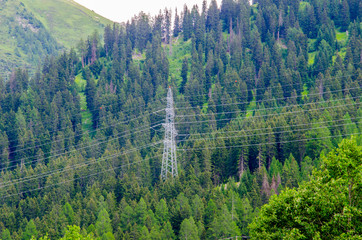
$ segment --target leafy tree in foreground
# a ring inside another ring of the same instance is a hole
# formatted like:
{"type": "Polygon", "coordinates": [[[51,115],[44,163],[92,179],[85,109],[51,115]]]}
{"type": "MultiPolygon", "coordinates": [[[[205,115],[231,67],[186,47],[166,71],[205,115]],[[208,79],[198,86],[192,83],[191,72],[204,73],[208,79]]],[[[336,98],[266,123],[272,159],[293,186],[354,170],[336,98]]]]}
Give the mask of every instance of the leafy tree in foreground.
{"type": "Polygon", "coordinates": [[[322,157],[323,162],[321,170],[314,170],[311,181],[300,185],[299,189],[287,189],[281,192],[280,196],[276,195],[271,197],[269,204],[262,207],[260,214],[249,227],[251,231],[251,235],[257,239],[362,239],[362,171],[362,146],[357,146],[356,139],[346,140],[345,138],[339,146],[339,148],[322,157]]]}
{"type": "MultiPolygon", "coordinates": [[[[81,231],[80,227],[76,226],[68,226],[68,227],[65,232],[64,237],[59,240],[72,240],[76,239],[89,240],[93,240],[96,238],[94,238],[92,233],[87,235],[81,233],[81,231]]],[[[48,239],[46,238],[44,238],[44,240],[48,239]]]]}

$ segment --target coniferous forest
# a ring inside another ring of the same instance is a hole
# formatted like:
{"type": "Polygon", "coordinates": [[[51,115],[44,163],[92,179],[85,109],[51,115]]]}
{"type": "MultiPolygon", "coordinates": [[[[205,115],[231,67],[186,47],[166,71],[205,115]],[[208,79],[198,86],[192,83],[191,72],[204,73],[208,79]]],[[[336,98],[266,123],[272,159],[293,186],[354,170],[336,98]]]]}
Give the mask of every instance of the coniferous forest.
{"type": "Polygon", "coordinates": [[[362,93],[362,2],[357,0],[257,0],[251,6],[248,0],[223,0],[220,6],[214,0],[201,6],[186,6],[179,10],[164,9],[156,17],[140,13],[125,24],[108,25],[102,33],[95,32],[66,52],[47,56],[35,72],[15,68],[6,81],[0,80],[0,240],[58,239],[237,239],[248,238],[257,239],[362,239],[362,111],[360,104],[362,93]],[[177,135],[178,177],[160,178],[165,131],[162,124],[165,120],[166,96],[170,86],[173,92],[177,135]]]}

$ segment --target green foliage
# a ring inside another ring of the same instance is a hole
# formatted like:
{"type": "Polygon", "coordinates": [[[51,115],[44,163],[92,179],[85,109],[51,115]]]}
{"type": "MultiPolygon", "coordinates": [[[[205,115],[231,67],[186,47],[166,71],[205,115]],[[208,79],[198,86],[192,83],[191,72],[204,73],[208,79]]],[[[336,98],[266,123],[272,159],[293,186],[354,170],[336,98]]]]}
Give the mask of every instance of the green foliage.
{"type": "Polygon", "coordinates": [[[196,225],[194,220],[191,216],[189,219],[184,219],[181,224],[180,234],[179,235],[181,240],[193,239],[197,240],[200,239],[199,237],[197,225],[196,225]]]}
{"type": "MultiPolygon", "coordinates": [[[[360,143],[361,119],[360,99],[361,71],[361,25],[355,9],[350,7],[349,14],[354,23],[348,23],[348,35],[339,25],[342,3],[334,0],[301,2],[259,1],[251,7],[248,1],[225,1],[219,8],[214,0],[209,6],[186,8],[180,13],[179,28],[174,33],[175,37],[171,42],[170,11],[166,10],[154,18],[142,13],[124,25],[108,25],[104,31],[104,40],[97,31],[80,41],[76,48],[54,57],[47,57],[34,76],[21,69],[14,70],[7,81],[0,81],[0,177],[1,187],[0,228],[9,239],[29,238],[34,232],[46,239],[74,238],[85,239],[176,239],[180,238],[217,239],[249,234],[248,226],[259,214],[260,208],[265,204],[276,205],[277,214],[303,214],[311,219],[330,220],[323,217],[335,214],[331,224],[338,222],[348,227],[361,225],[358,217],[358,186],[343,180],[351,177],[332,175],[341,172],[336,160],[322,167],[323,176],[316,173],[311,177],[313,168],[320,168],[322,154],[327,154],[345,138],[355,133],[360,143]],[[178,154],[179,177],[160,182],[162,147],[165,97],[168,85],[172,87],[175,101],[177,137],[178,154]],[[316,209],[310,208],[311,217],[307,211],[314,200],[319,204],[316,209]],[[279,209],[276,199],[286,200],[279,209]],[[351,205],[346,193],[350,185],[351,205]],[[297,191],[298,187],[306,189],[305,193],[297,191]],[[327,199],[334,205],[330,206],[322,199],[327,199]],[[333,189],[340,192],[332,195],[333,189]],[[282,191],[286,187],[295,189],[282,191]]],[[[325,233],[334,234],[330,227],[301,218],[295,219],[286,215],[276,219],[293,225],[293,230],[275,234],[289,239],[326,237],[325,233]]],[[[34,27],[48,29],[41,13],[20,5],[17,11],[34,27]]],[[[17,27],[19,38],[38,39],[34,32],[17,27]]],[[[356,226],[340,238],[351,238],[360,230],[356,226]]],[[[22,43],[22,47],[33,49],[40,44],[35,41],[29,45],[22,43]]],[[[54,2],[39,7],[40,1],[36,0],[33,6],[46,9],[54,2]]],[[[349,6],[356,6],[355,0],[347,0],[349,6]]],[[[52,51],[52,41],[43,43],[52,51]]],[[[19,48],[19,56],[25,53],[19,48]]],[[[45,41],[47,34],[39,39],[45,41]]]]}
{"type": "Polygon", "coordinates": [[[334,150],[327,155],[322,157],[323,162],[321,170],[314,171],[312,181],[303,183],[298,189],[287,189],[281,192],[279,196],[275,195],[271,198],[269,204],[262,207],[260,214],[250,226],[252,236],[261,239],[290,239],[291,237],[295,239],[312,239],[351,238],[359,236],[362,230],[359,223],[361,215],[361,184],[362,180],[360,175],[361,169],[362,150],[361,146],[357,146],[356,139],[350,140],[343,140],[338,149],[334,150]]]}
{"type": "Polygon", "coordinates": [[[29,240],[33,238],[36,238],[38,234],[38,230],[37,232],[35,224],[33,220],[30,220],[27,224],[23,233],[22,239],[25,240],[29,240]]]}
{"type": "Polygon", "coordinates": [[[0,16],[3,24],[0,28],[0,38],[2,42],[0,49],[0,66],[1,76],[7,77],[15,67],[24,67],[32,70],[32,74],[39,67],[39,63],[43,61],[46,55],[57,55],[60,50],[65,50],[60,46],[64,46],[68,49],[75,46],[73,44],[79,41],[80,37],[84,38],[91,34],[96,29],[101,32],[105,25],[113,23],[109,20],[104,18],[90,10],[81,6],[76,3],[62,0],[50,1],[26,1],[11,0],[11,1],[2,1],[1,12],[0,16]]]}
{"type": "Polygon", "coordinates": [[[236,236],[240,235],[240,230],[236,224],[233,220],[232,216],[229,211],[225,205],[223,205],[221,211],[220,215],[217,216],[211,224],[210,228],[208,229],[208,233],[209,239],[214,239],[227,238],[231,236],[236,236]]]}
{"type": "Polygon", "coordinates": [[[91,240],[95,239],[92,234],[90,234],[86,235],[82,233],[80,227],[72,225],[69,225],[65,232],[64,236],[59,240],[91,240]]]}
{"type": "Polygon", "coordinates": [[[68,225],[69,223],[70,225],[74,223],[74,217],[75,219],[74,212],[71,205],[67,202],[64,206],[64,214],[66,217],[68,221],[68,225]]]}
{"type": "Polygon", "coordinates": [[[7,229],[4,229],[2,232],[1,239],[4,240],[11,240],[12,239],[10,233],[11,232],[7,229]]]}
{"type": "Polygon", "coordinates": [[[108,239],[109,235],[108,233],[113,233],[113,231],[110,218],[108,213],[105,209],[101,209],[98,215],[98,218],[95,225],[95,229],[98,236],[105,239],[108,239]]]}
{"type": "Polygon", "coordinates": [[[84,38],[92,34],[95,30],[102,31],[107,24],[112,24],[111,21],[80,5],[74,2],[59,0],[48,2],[44,2],[40,0],[27,0],[23,1],[24,5],[32,11],[35,17],[42,21],[42,22],[54,37],[63,45],[69,49],[74,46],[74,43],[78,42],[80,38],[84,38]],[[45,14],[50,11],[51,11],[53,15],[45,14]],[[52,11],[55,7],[58,11],[52,11]]]}

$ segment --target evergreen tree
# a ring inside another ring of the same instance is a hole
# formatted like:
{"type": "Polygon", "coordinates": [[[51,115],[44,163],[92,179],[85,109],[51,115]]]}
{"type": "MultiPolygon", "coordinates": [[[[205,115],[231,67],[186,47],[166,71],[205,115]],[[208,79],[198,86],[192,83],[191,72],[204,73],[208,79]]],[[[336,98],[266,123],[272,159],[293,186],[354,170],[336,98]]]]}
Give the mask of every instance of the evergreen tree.
{"type": "Polygon", "coordinates": [[[347,0],[343,0],[341,3],[340,9],[339,20],[338,22],[341,29],[343,31],[347,30],[350,22],[350,7],[347,0]]]}
{"type": "Polygon", "coordinates": [[[227,238],[231,236],[236,236],[240,235],[240,230],[236,224],[232,219],[232,217],[229,211],[226,206],[227,205],[223,205],[221,210],[221,214],[217,217],[215,218],[208,231],[208,237],[214,239],[227,238]]]}
{"type": "Polygon", "coordinates": [[[97,221],[95,225],[96,232],[98,236],[102,238],[107,239],[107,234],[110,233],[111,233],[112,235],[113,231],[110,218],[108,212],[104,209],[103,209],[99,212],[97,221]]]}
{"type": "Polygon", "coordinates": [[[173,31],[173,35],[174,37],[178,37],[178,36],[180,32],[180,18],[177,12],[177,8],[176,7],[175,13],[174,26],[173,31]]]}
{"type": "Polygon", "coordinates": [[[11,232],[7,229],[4,229],[2,233],[2,239],[5,240],[12,240],[10,233],[11,232]]]}
{"type": "Polygon", "coordinates": [[[35,224],[33,220],[30,220],[27,224],[25,229],[23,233],[22,239],[25,240],[29,240],[33,238],[37,238],[38,232],[36,228],[35,224]]]}
{"type": "Polygon", "coordinates": [[[197,225],[196,225],[194,220],[191,216],[189,219],[187,218],[182,221],[180,229],[180,239],[184,240],[193,239],[197,240],[200,239],[199,237],[197,225]]]}
{"type": "Polygon", "coordinates": [[[185,87],[187,82],[188,68],[188,59],[185,57],[183,60],[182,66],[181,75],[182,80],[180,88],[180,93],[184,93],[185,91],[185,87]]]}

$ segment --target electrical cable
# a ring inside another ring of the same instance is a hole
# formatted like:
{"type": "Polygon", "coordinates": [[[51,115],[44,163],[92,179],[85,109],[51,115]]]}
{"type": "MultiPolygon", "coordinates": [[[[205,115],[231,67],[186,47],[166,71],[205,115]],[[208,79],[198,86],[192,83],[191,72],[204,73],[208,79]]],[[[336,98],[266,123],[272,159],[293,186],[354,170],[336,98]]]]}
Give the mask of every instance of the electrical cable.
{"type": "MultiPolygon", "coordinates": [[[[79,113],[71,114],[57,120],[63,120],[69,118],[70,121],[71,117],[72,117],[83,114],[80,111],[79,113]]],[[[142,106],[140,105],[138,105],[133,108],[128,110],[128,112],[130,112],[141,107],[147,104],[142,104],[142,106]]],[[[105,106],[103,105],[100,106],[101,108],[111,106],[117,104],[118,102],[111,104],[105,106]]],[[[101,110],[97,107],[92,110],[88,110],[91,112],[101,110]]],[[[43,123],[41,120],[39,123],[32,125],[32,127],[37,126],[43,123]]],[[[15,131],[19,129],[16,128],[13,128],[9,130],[11,131],[15,131]]],[[[65,127],[57,130],[57,131],[62,130],[65,128],[65,127]]],[[[141,97],[137,98],[135,99],[140,99],[141,97]]],[[[55,131],[53,131],[48,132],[51,133],[55,131]]],[[[127,121],[126,119],[125,121],[127,121]]],[[[44,123],[43,125],[45,125],[44,123]]]]}
{"type": "MultiPolygon", "coordinates": [[[[346,100],[346,98],[342,98],[340,99],[334,99],[327,101],[314,102],[301,104],[289,105],[276,107],[270,108],[261,109],[261,110],[265,110],[279,108],[291,107],[298,106],[311,105],[319,103],[324,103],[333,102],[337,101],[346,100]]],[[[234,103],[221,104],[213,105],[209,105],[212,106],[228,106],[244,104],[247,102],[236,102],[234,103]]],[[[198,106],[194,107],[191,107],[175,108],[175,110],[186,109],[191,109],[198,108],[198,106]]],[[[348,99],[357,99],[362,97],[362,96],[357,96],[359,97],[351,97],[348,99]]],[[[195,116],[193,115],[176,115],[179,116],[183,116],[181,117],[188,116],[195,116]]],[[[255,111],[259,109],[256,109],[252,111],[255,111]]],[[[249,110],[247,110],[243,112],[247,112],[249,110]]]]}
{"type": "MultiPolygon", "coordinates": [[[[190,136],[197,135],[195,136],[202,135],[208,135],[230,133],[238,133],[242,131],[246,132],[259,131],[272,129],[276,129],[290,127],[294,127],[310,125],[317,124],[325,123],[336,122],[345,121],[345,119],[339,119],[335,120],[332,120],[320,122],[311,122],[302,124],[294,125],[288,125],[276,127],[267,128],[253,129],[244,129],[236,131],[229,131],[217,132],[219,131],[202,133],[184,134],[177,134],[177,136],[190,136]]],[[[362,117],[358,117],[354,118],[350,118],[350,120],[354,120],[361,119],[362,117]]],[[[328,124],[326,127],[330,127],[328,124]]]]}
{"type": "MultiPolygon", "coordinates": [[[[76,135],[75,136],[75,137],[84,135],[84,134],[96,132],[98,130],[106,129],[107,128],[111,126],[116,126],[114,125],[125,123],[136,120],[137,119],[151,115],[161,111],[164,111],[164,108],[161,108],[161,109],[141,115],[137,117],[121,121],[118,121],[117,124],[107,125],[109,126],[99,128],[92,130],[87,131],[83,133],[76,135]]],[[[52,133],[56,131],[64,130],[64,129],[68,127],[64,127],[53,131],[51,131],[47,133],[52,133]]],[[[18,141],[16,140],[11,140],[7,142],[10,143],[18,141]]],[[[13,128],[14,130],[18,130],[18,128],[13,128]]],[[[13,147],[16,147],[20,145],[17,145],[13,147]]],[[[3,144],[4,144],[4,142],[0,142],[3,144]]],[[[34,124],[33,126],[35,126],[34,124]]]]}
{"type": "Polygon", "coordinates": [[[33,176],[24,177],[24,178],[15,179],[16,181],[13,180],[5,182],[0,183],[0,189],[3,188],[17,184],[27,182],[38,179],[54,175],[54,174],[66,172],[70,170],[74,170],[78,168],[85,167],[105,161],[110,159],[115,156],[118,156],[116,157],[127,155],[135,152],[142,149],[158,145],[159,144],[163,142],[161,141],[151,144],[149,144],[139,147],[134,148],[125,152],[123,152],[104,157],[88,162],[90,161],[83,162],[68,166],[62,169],[56,169],[33,176]]]}
{"type": "MultiPolygon", "coordinates": [[[[107,140],[102,142],[98,142],[94,144],[88,145],[83,146],[85,147],[79,147],[75,149],[70,150],[66,152],[55,155],[53,155],[39,159],[36,161],[41,161],[52,158],[57,157],[84,149],[91,147],[97,146],[101,144],[116,140],[122,137],[128,136],[134,134],[134,132],[131,132],[129,131],[131,130],[127,130],[114,136],[119,136],[116,138],[107,139],[107,137],[102,138],[107,140]],[[125,135],[119,135],[126,132],[129,132],[129,134],[125,135]]],[[[34,156],[30,156],[32,157],[27,157],[20,159],[13,160],[8,162],[9,163],[17,162],[30,159],[30,158],[34,158],[34,156]]],[[[1,171],[5,169],[10,169],[15,168],[18,166],[16,165],[12,166],[10,166],[2,168],[0,168],[0,172],[1,171]]],[[[30,164],[34,161],[32,159],[31,161],[24,162],[23,165],[30,164]]],[[[137,132],[142,132],[147,130],[151,128],[149,127],[147,127],[142,130],[141,130],[137,132]]],[[[63,148],[58,150],[55,152],[60,152],[65,150],[65,148],[63,148]]],[[[154,127],[161,125],[162,124],[158,124],[153,126],[154,127]]]]}
{"type": "Polygon", "coordinates": [[[193,151],[210,149],[214,149],[233,148],[239,148],[244,147],[259,146],[263,145],[282,144],[286,143],[299,142],[313,140],[328,139],[326,138],[342,137],[349,136],[360,135],[362,132],[357,132],[359,133],[345,134],[330,136],[315,138],[310,138],[294,140],[286,141],[272,142],[262,143],[252,144],[240,145],[236,145],[220,147],[213,147],[201,148],[183,149],[178,148],[177,151],[193,151]]]}
{"type": "MultiPolygon", "coordinates": [[[[353,123],[348,123],[346,124],[342,124],[326,126],[316,127],[310,128],[306,128],[293,130],[289,130],[277,132],[264,133],[248,135],[238,135],[236,136],[234,135],[226,137],[225,136],[217,137],[217,139],[221,138],[222,139],[234,138],[241,137],[258,136],[276,134],[280,134],[288,132],[294,132],[311,130],[315,129],[319,129],[327,127],[334,127],[345,126],[355,124],[353,123]]],[[[214,138],[199,138],[197,139],[191,139],[178,141],[178,143],[183,142],[190,141],[205,140],[216,139],[214,138]]],[[[251,129],[248,131],[255,131],[266,130],[270,130],[265,128],[263,129],[251,129]]],[[[339,121],[344,121],[344,119],[340,119],[342,120],[336,120],[339,121]]],[[[319,124],[317,123],[309,123],[312,124],[319,124]]],[[[233,131],[236,132],[240,133],[240,131],[233,131]]],[[[332,121],[326,121],[329,122],[334,122],[332,121]]],[[[2,184],[6,183],[7,182],[3,182],[2,184]]],[[[196,135],[200,135],[198,134],[193,134],[196,135]]],[[[45,173],[43,174],[47,174],[49,173],[45,173]]],[[[2,187],[0,184],[0,188],[2,187]]],[[[157,143],[158,144],[162,142],[157,143]]],[[[140,147],[143,148],[143,147],[144,146],[140,147]]],[[[138,150],[137,147],[136,150],[138,150]]],[[[279,128],[281,127],[276,127],[279,128]]],[[[71,166],[74,167],[76,166],[71,166]]]]}
{"type": "MultiPolygon", "coordinates": [[[[290,86],[294,86],[302,84],[306,84],[301,81],[300,83],[293,83],[280,85],[281,87],[290,86]]],[[[280,86],[277,85],[272,87],[268,86],[266,89],[265,87],[259,88],[255,88],[249,90],[253,90],[268,89],[268,88],[272,89],[280,86]]],[[[200,95],[182,95],[186,98],[191,98],[195,96],[204,96],[209,94],[202,94],[200,95]]],[[[291,76],[296,73],[295,72],[291,74],[286,74],[283,76],[276,76],[277,79],[280,79],[281,77],[290,76],[291,76]]],[[[253,80],[254,82],[255,78],[255,77],[253,78],[249,78],[241,79],[241,81],[253,80]]],[[[225,80],[223,84],[233,84],[236,82],[234,81],[229,81],[231,82],[226,81],[225,80]]],[[[205,84],[196,84],[192,86],[199,87],[204,87],[205,84]]],[[[327,70],[331,67],[329,67],[318,71],[319,70],[313,70],[313,72],[318,72],[326,70],[327,70]]],[[[345,75],[341,76],[341,78],[348,77],[348,76],[352,76],[355,74],[348,74],[350,75],[345,75]]],[[[272,77],[266,77],[263,79],[272,79],[272,77]]],[[[325,79],[334,79],[334,77],[330,77],[332,78],[322,78],[325,79]]],[[[361,63],[355,63],[351,65],[358,65],[361,63]]],[[[227,86],[223,86],[221,87],[225,87],[227,86]]],[[[306,73],[308,72],[307,70],[306,73]]]]}
{"type": "MultiPolygon", "coordinates": [[[[128,123],[136,120],[143,117],[148,116],[146,115],[142,115],[135,118],[125,121],[116,121],[116,123],[108,125],[104,127],[99,128],[79,134],[67,138],[63,138],[53,141],[49,141],[45,140],[44,142],[45,142],[44,144],[33,146],[35,147],[22,148],[9,152],[9,154],[18,152],[19,151],[23,150],[27,150],[39,147],[39,146],[43,146],[50,142],[54,143],[68,139],[73,138],[79,137],[84,135],[87,134],[99,131],[100,130],[106,129],[110,127],[112,127],[128,122],[128,123]]],[[[164,109],[161,109],[157,111],[148,114],[150,115],[154,114],[160,111],[164,111],[164,109]]],[[[2,155],[1,153],[0,156],[2,155]]],[[[19,146],[18,144],[17,146],[19,146]]],[[[16,147],[15,145],[14,147],[16,147]]]]}
{"type": "MultiPolygon", "coordinates": [[[[287,107],[300,106],[302,106],[310,104],[315,104],[313,103],[307,103],[305,104],[293,105],[276,107],[272,108],[259,109],[255,109],[252,111],[260,111],[272,109],[287,107]]],[[[9,154],[14,153],[40,147],[45,145],[48,143],[45,143],[37,146],[20,149],[15,150],[7,154],[9,154]]],[[[212,115],[226,114],[233,113],[238,113],[249,112],[249,110],[245,110],[247,111],[224,112],[218,113],[212,113],[212,115]]],[[[178,115],[177,118],[181,117],[196,116],[202,116],[211,115],[209,114],[195,114],[191,115],[178,115]]],[[[90,131],[88,132],[93,132],[106,128],[111,127],[112,125],[109,126],[90,131]]],[[[151,113],[148,115],[154,114],[158,114],[156,113],[162,111],[165,109],[161,109],[159,110],[151,113]]],[[[69,139],[70,137],[68,138],[60,139],[53,141],[53,143],[55,142],[62,141],[66,139],[69,139]]],[[[336,90],[337,91],[341,91],[355,89],[357,88],[352,88],[348,89],[336,90]]],[[[127,122],[132,121],[145,116],[139,116],[139,117],[132,119],[127,122]]],[[[87,133],[83,133],[81,134],[75,135],[74,137],[82,136],[83,135],[87,133]]],[[[334,101],[338,101],[342,99],[336,99],[328,102],[334,101]]],[[[230,103],[233,104],[242,104],[242,102],[238,103],[230,103]]],[[[113,124],[113,126],[117,125],[122,123],[115,123],[117,124],[113,124]]],[[[228,104],[221,104],[222,107],[228,104]]],[[[213,105],[216,106],[220,106],[220,105],[213,105]]],[[[318,103],[322,103],[320,102],[315,102],[318,103]]],[[[329,101],[325,101],[323,102],[327,102],[329,101]]],[[[247,103],[249,102],[245,102],[243,103],[247,103]]],[[[4,155],[2,154],[0,154],[0,155],[4,155]]]]}
{"type": "MultiPolygon", "coordinates": [[[[226,121],[236,119],[244,119],[242,118],[229,118],[227,119],[219,119],[203,121],[188,122],[184,122],[174,123],[177,124],[177,125],[185,123],[189,124],[192,123],[210,122],[217,121],[215,122],[222,121],[226,121]]],[[[337,107],[342,106],[348,106],[356,104],[355,102],[354,104],[340,105],[330,107],[314,109],[305,110],[294,112],[287,112],[279,114],[276,115],[279,115],[293,113],[297,113],[305,111],[311,111],[315,110],[328,109],[337,107]]],[[[8,163],[17,162],[26,159],[32,158],[33,157],[29,157],[23,159],[11,161],[8,163]]],[[[307,105],[314,104],[316,103],[306,103],[308,104],[294,105],[295,106],[302,106],[307,105]]],[[[237,111],[235,112],[227,112],[230,113],[241,113],[241,111],[237,111]]],[[[270,115],[264,115],[265,116],[274,116],[277,114],[272,114],[270,115]]],[[[335,100],[328,101],[328,102],[337,101],[341,100],[339,99],[335,100]]],[[[262,115],[260,116],[252,116],[255,117],[263,117],[263,115],[262,115]]],[[[179,116],[177,117],[183,117],[183,115],[177,115],[179,116]]],[[[268,110],[266,109],[257,109],[260,110],[268,110]]],[[[191,116],[189,115],[184,115],[185,116],[191,116]]],[[[62,155],[67,153],[62,153],[64,154],[59,154],[62,155]]],[[[62,150],[61,148],[58,152],[62,150]]],[[[75,150],[77,149],[73,150],[71,151],[77,151],[75,150]]],[[[327,102],[322,102],[322,103],[326,103],[327,102]]],[[[291,107],[293,106],[289,106],[287,107],[291,107]]],[[[272,108],[270,109],[274,109],[276,108],[272,108]]],[[[102,142],[98,144],[98,145],[102,143],[102,142]]],[[[47,159],[50,158],[49,156],[47,159]]],[[[12,166],[13,168],[15,167],[13,166],[12,166]]],[[[224,114],[226,113],[221,113],[224,114]]],[[[58,156],[60,155],[55,155],[58,156]]],[[[7,167],[10,168],[12,167],[7,167]]]]}
{"type": "Polygon", "coordinates": [[[313,130],[331,127],[338,127],[352,125],[356,123],[345,123],[347,124],[343,124],[328,126],[322,126],[310,128],[303,129],[289,130],[277,132],[272,132],[255,134],[245,135],[238,135],[224,136],[220,136],[212,138],[195,138],[197,139],[191,138],[183,140],[179,140],[178,143],[183,142],[193,141],[204,140],[223,139],[239,138],[244,137],[259,136],[270,135],[287,133],[305,131],[309,130],[313,130]]]}
{"type": "Polygon", "coordinates": [[[317,108],[302,110],[301,111],[287,112],[275,114],[257,115],[258,116],[247,117],[249,116],[232,118],[220,119],[216,119],[201,121],[194,121],[180,122],[176,122],[175,125],[186,124],[196,123],[215,122],[223,121],[236,120],[240,120],[250,118],[259,118],[264,117],[277,116],[290,114],[306,112],[321,110],[331,109],[339,107],[353,106],[360,103],[353,103],[351,104],[337,105],[329,107],[317,108]]]}
{"type": "MultiPolygon", "coordinates": [[[[7,154],[17,153],[15,152],[23,151],[39,147],[40,146],[46,145],[46,142],[45,144],[39,145],[32,147],[20,149],[15,150],[7,154]]],[[[100,130],[106,128],[111,127],[112,125],[106,127],[96,129],[94,130],[88,131],[85,133],[80,134],[73,136],[76,137],[81,136],[88,133],[95,132],[98,130],[100,130]]],[[[147,116],[147,114],[146,115],[142,115],[136,118],[130,119],[122,122],[123,123],[132,121],[138,119],[138,118],[147,116]]],[[[350,89],[346,89],[331,91],[329,93],[342,91],[356,89],[358,88],[348,88],[350,89]]],[[[148,113],[148,115],[156,114],[161,111],[162,111],[165,109],[161,109],[150,113],[148,113]]],[[[202,115],[205,116],[205,114],[196,114],[192,115],[180,115],[177,117],[182,116],[194,116],[198,115],[198,116],[202,115]]],[[[235,112],[227,112],[223,113],[214,113],[214,115],[232,113],[237,113],[235,112]]],[[[237,104],[248,103],[250,102],[241,102],[237,103],[230,103],[233,104],[237,104]]],[[[62,141],[64,139],[59,139],[52,142],[62,141]]],[[[119,122],[115,124],[113,124],[113,127],[115,125],[121,124],[121,122],[119,122]]],[[[221,104],[222,107],[228,104],[221,104]]],[[[263,102],[267,100],[263,100],[259,102],[263,102]]],[[[319,95],[319,93],[317,94],[311,94],[314,95],[319,95]]],[[[287,107],[293,106],[291,105],[289,106],[284,106],[287,107]]],[[[220,106],[220,105],[213,105],[216,106],[220,106]]],[[[278,99],[274,99],[272,100],[276,100],[278,99]]],[[[284,98],[280,99],[283,100],[284,98]]],[[[15,148],[16,146],[12,147],[15,148]]],[[[258,110],[253,110],[256,111],[258,110]]],[[[66,139],[65,137],[64,140],[66,139]]]]}
{"type": "Polygon", "coordinates": [[[136,162],[120,165],[116,167],[111,167],[113,168],[109,169],[95,173],[87,175],[72,179],[61,182],[42,187],[37,187],[39,188],[29,190],[14,194],[7,195],[0,198],[1,199],[9,198],[10,197],[25,194],[23,193],[28,193],[45,189],[55,186],[60,185],[66,183],[72,182],[76,180],[78,180],[92,176],[99,175],[97,174],[108,172],[114,170],[119,169],[125,166],[129,166],[135,164],[143,162],[143,161],[153,159],[157,157],[158,158],[163,155],[158,155],[158,156],[150,158],[146,158],[142,160],[136,162]]]}
{"type": "MultiPolygon", "coordinates": [[[[240,93],[252,91],[256,91],[260,89],[265,90],[270,90],[279,86],[280,85],[276,85],[278,86],[263,88],[258,88],[245,90],[241,90],[231,91],[232,92],[227,91],[226,93],[230,94],[235,93],[240,93]]],[[[324,78],[324,80],[333,79],[344,78],[348,76],[354,76],[354,75],[358,76],[358,74],[353,74],[349,75],[345,75],[340,77],[324,78]]],[[[207,94],[203,94],[193,95],[189,97],[205,96],[210,94],[208,93],[207,94]]],[[[175,104],[189,103],[196,102],[194,101],[189,101],[179,102],[179,101],[175,104]]],[[[291,93],[296,89],[291,89],[291,91],[282,91],[282,93],[291,93]]],[[[253,97],[264,96],[264,94],[253,94],[253,97]]],[[[328,85],[323,85],[323,87],[327,87],[332,86],[334,85],[332,84],[328,85]]],[[[300,84],[288,84],[287,86],[288,86],[298,85],[300,84]]],[[[224,98],[223,98],[220,100],[228,100],[224,98]]],[[[281,87],[285,86],[287,85],[283,85],[279,87],[281,87]]],[[[291,98],[293,97],[289,97],[287,98],[291,98]]],[[[307,96],[309,96],[308,94],[307,96]]],[[[286,99],[285,97],[284,99],[286,99]]]]}

